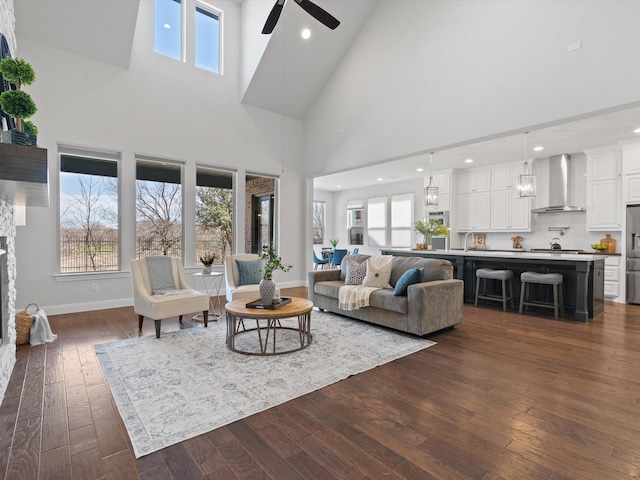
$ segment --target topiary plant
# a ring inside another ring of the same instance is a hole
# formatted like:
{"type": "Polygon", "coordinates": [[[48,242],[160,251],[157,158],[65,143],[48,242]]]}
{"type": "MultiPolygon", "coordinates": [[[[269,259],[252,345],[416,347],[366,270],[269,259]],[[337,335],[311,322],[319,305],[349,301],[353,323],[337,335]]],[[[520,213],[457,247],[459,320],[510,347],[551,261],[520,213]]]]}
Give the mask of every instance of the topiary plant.
{"type": "MultiPolygon", "coordinates": [[[[7,57],[0,61],[0,74],[9,82],[15,85],[16,90],[10,90],[0,94],[0,108],[7,114],[16,119],[16,130],[20,132],[24,132],[22,120],[32,116],[38,111],[35,103],[29,94],[21,90],[23,85],[29,85],[35,81],[35,73],[31,65],[23,59],[7,57]]],[[[33,131],[35,126],[30,122],[29,128],[33,131]]]]}

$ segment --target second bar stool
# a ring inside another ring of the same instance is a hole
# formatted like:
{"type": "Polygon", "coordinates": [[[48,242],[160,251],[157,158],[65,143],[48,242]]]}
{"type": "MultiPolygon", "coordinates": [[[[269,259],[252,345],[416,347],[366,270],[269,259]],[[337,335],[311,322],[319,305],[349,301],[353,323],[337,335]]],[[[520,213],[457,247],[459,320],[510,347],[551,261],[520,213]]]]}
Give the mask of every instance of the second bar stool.
{"type": "Polygon", "coordinates": [[[476,282],[475,305],[476,307],[478,304],[478,299],[497,301],[501,301],[503,304],[503,311],[506,311],[507,307],[507,300],[509,300],[511,309],[513,309],[513,288],[512,284],[513,272],[510,270],[502,270],[484,269],[485,268],[476,270],[476,282]],[[496,280],[500,280],[502,285],[502,296],[487,293],[486,279],[496,280]],[[480,293],[481,279],[483,280],[484,286],[484,290],[482,294],[480,293]]]}
{"type": "Polygon", "coordinates": [[[521,275],[521,293],[520,298],[519,313],[522,314],[523,306],[534,306],[548,308],[552,308],[554,311],[555,319],[558,320],[558,309],[563,316],[564,314],[562,288],[563,276],[557,273],[551,273],[545,274],[534,272],[523,272],[521,275]],[[538,301],[533,301],[529,300],[529,288],[531,283],[551,285],[553,288],[553,303],[538,301]]]}

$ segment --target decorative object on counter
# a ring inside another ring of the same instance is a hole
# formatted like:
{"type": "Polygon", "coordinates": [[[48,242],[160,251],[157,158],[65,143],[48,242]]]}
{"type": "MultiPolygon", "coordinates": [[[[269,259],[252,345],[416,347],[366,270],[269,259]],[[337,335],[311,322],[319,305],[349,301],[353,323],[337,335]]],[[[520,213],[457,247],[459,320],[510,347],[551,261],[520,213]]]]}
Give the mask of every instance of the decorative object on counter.
{"type": "Polygon", "coordinates": [[[513,236],[515,237],[511,237],[511,239],[513,243],[513,248],[516,249],[522,249],[523,247],[521,243],[521,242],[523,239],[523,237],[521,236],[513,236]]]}
{"type": "Polygon", "coordinates": [[[602,244],[593,244],[592,243],[591,248],[594,249],[595,253],[607,253],[606,250],[607,250],[607,246],[602,244]]]}
{"type": "Polygon", "coordinates": [[[211,274],[211,268],[217,257],[215,253],[207,253],[200,257],[200,261],[203,265],[203,271],[202,273],[206,275],[211,274]]]}
{"type": "Polygon", "coordinates": [[[606,238],[602,239],[599,244],[606,246],[606,251],[603,253],[611,254],[616,253],[616,245],[617,241],[615,239],[611,238],[611,234],[606,234],[606,238]]]}
{"type": "Polygon", "coordinates": [[[273,272],[279,269],[286,273],[292,268],[292,265],[286,265],[282,263],[281,257],[276,254],[275,250],[271,247],[263,246],[263,254],[259,257],[265,261],[263,266],[259,271],[262,273],[263,277],[259,285],[259,289],[262,303],[264,305],[269,305],[273,303],[273,301],[276,289],[275,282],[272,281],[273,272]]]}
{"type": "Polygon", "coordinates": [[[528,132],[524,132],[524,157],[523,174],[519,175],[517,189],[519,198],[536,197],[536,176],[531,171],[527,159],[527,136],[528,132]]]}
{"type": "Polygon", "coordinates": [[[23,59],[7,57],[0,61],[0,72],[5,80],[14,85],[16,89],[11,89],[0,94],[0,108],[8,115],[15,118],[16,128],[2,132],[2,142],[36,147],[37,139],[37,128],[32,122],[23,122],[23,119],[31,118],[38,110],[31,96],[20,88],[24,85],[29,85],[35,81],[36,75],[31,65],[23,59]]]}
{"type": "Polygon", "coordinates": [[[329,242],[335,250],[339,242],[339,239],[337,238],[331,238],[329,241],[329,242]]]}
{"type": "Polygon", "coordinates": [[[432,236],[449,236],[450,232],[448,228],[440,223],[436,220],[430,220],[426,221],[418,220],[414,225],[415,231],[424,236],[425,240],[423,247],[427,250],[433,250],[432,243],[432,236]]]}
{"type": "Polygon", "coordinates": [[[474,233],[474,248],[478,250],[484,250],[486,247],[486,235],[484,234],[478,234],[474,233]]]}
{"type": "Polygon", "coordinates": [[[435,206],[439,205],[439,187],[433,184],[432,167],[432,163],[433,151],[429,155],[430,166],[429,171],[429,183],[424,192],[425,194],[424,206],[435,206]]]}

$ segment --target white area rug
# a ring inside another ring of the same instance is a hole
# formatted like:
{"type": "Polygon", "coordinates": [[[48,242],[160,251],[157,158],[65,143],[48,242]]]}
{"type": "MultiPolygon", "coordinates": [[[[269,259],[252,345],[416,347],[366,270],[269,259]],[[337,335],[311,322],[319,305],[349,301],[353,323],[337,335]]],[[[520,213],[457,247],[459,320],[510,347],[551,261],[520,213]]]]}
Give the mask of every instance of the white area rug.
{"type": "MultiPolygon", "coordinates": [[[[340,380],[434,345],[432,341],[381,328],[361,322],[314,310],[311,323],[313,342],[306,350],[269,357],[258,357],[231,352],[225,346],[226,326],[225,321],[211,322],[206,329],[200,326],[171,333],[162,333],[160,340],[153,335],[93,346],[128,432],[137,458],[225,425],[334,383],[340,380]]],[[[244,341],[257,341],[257,333],[245,334],[244,341]]]]}

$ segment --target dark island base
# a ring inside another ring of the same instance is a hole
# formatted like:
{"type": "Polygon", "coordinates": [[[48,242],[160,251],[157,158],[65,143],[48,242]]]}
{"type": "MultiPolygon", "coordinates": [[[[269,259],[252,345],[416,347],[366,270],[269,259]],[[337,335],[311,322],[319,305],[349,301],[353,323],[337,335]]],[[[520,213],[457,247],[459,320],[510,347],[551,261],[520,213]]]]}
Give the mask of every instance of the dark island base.
{"type": "MultiPolygon", "coordinates": [[[[454,278],[464,280],[464,300],[468,303],[474,303],[476,282],[475,271],[481,268],[512,270],[514,274],[513,285],[514,307],[518,309],[520,298],[520,273],[527,271],[542,273],[558,273],[563,275],[564,315],[571,315],[576,321],[585,323],[604,312],[604,259],[593,261],[555,260],[549,261],[519,257],[502,258],[481,256],[448,255],[445,250],[441,253],[421,253],[417,251],[382,250],[382,255],[409,256],[426,256],[448,260],[454,265],[454,278]]],[[[553,302],[552,289],[545,285],[530,285],[530,298],[535,301],[553,302]]],[[[489,293],[499,295],[501,291],[499,282],[488,281],[487,286],[489,293]]],[[[545,309],[530,307],[530,311],[550,312],[545,309]]]]}

